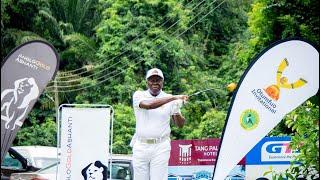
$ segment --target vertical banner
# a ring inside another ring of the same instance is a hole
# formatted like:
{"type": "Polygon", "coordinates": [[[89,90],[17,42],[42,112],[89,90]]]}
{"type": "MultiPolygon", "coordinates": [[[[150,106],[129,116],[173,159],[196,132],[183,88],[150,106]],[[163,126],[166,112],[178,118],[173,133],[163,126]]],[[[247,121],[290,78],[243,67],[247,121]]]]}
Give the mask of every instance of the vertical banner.
{"type": "Polygon", "coordinates": [[[23,44],[14,49],[2,62],[1,67],[1,160],[3,160],[5,155],[12,143],[18,130],[19,130],[28,114],[48,83],[55,75],[58,68],[58,55],[53,46],[45,42],[36,40],[38,41],[31,41],[23,44]]]}
{"type": "Polygon", "coordinates": [[[319,53],[316,48],[307,42],[297,39],[289,39],[277,42],[266,49],[256,58],[243,75],[231,103],[226,122],[218,155],[217,163],[214,172],[214,180],[219,180],[224,179],[237,163],[266,135],[277,125],[286,114],[293,110],[319,91],[319,53]]]}
{"type": "Polygon", "coordinates": [[[60,163],[58,171],[58,175],[61,180],[86,179],[107,179],[108,169],[107,171],[108,157],[110,152],[109,148],[111,111],[110,107],[69,107],[62,105],[60,108],[61,127],[60,128],[60,146],[61,150],[60,163]]]}

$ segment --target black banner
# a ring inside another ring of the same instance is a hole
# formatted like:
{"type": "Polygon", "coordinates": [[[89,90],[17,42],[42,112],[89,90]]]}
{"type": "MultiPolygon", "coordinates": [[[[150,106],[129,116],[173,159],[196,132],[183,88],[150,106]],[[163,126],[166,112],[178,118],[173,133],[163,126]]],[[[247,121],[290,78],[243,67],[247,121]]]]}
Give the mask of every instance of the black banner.
{"type": "Polygon", "coordinates": [[[43,91],[51,79],[53,79],[58,69],[59,63],[59,58],[57,53],[53,46],[43,41],[36,40],[25,43],[15,48],[4,60],[1,65],[1,164],[18,131],[19,130],[28,114],[43,91]]]}

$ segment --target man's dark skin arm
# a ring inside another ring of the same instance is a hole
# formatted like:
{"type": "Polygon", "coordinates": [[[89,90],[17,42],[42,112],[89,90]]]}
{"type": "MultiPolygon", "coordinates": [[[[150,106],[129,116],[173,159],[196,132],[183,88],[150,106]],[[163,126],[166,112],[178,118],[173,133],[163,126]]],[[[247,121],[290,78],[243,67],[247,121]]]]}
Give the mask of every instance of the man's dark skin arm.
{"type": "Polygon", "coordinates": [[[149,100],[145,100],[140,102],[139,107],[145,109],[155,109],[165,104],[175,100],[182,99],[182,100],[187,99],[187,96],[185,95],[175,95],[173,96],[160,98],[149,100]]]}
{"type": "MultiPolygon", "coordinates": [[[[180,99],[184,100],[188,99],[188,96],[184,95],[176,95],[174,96],[166,97],[150,100],[145,100],[140,102],[139,107],[145,109],[154,109],[159,107],[165,104],[174,100],[176,100],[180,99]]],[[[185,118],[180,114],[174,114],[176,115],[172,115],[172,117],[174,124],[180,128],[181,128],[184,126],[185,122],[185,118]]]]}
{"type": "Polygon", "coordinates": [[[182,128],[184,126],[185,122],[185,118],[180,114],[175,114],[177,115],[172,115],[172,117],[174,124],[180,128],[182,128]]]}

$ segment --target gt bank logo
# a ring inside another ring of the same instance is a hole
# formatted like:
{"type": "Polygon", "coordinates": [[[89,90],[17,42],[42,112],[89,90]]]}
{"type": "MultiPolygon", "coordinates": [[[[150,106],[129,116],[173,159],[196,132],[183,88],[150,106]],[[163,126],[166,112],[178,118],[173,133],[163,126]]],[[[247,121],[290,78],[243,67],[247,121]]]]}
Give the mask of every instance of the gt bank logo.
{"type": "Polygon", "coordinates": [[[191,150],[192,144],[184,145],[179,144],[179,163],[182,164],[190,164],[191,162],[191,150]]]}
{"type": "Polygon", "coordinates": [[[272,142],[267,142],[264,144],[263,145],[261,149],[261,160],[262,162],[266,161],[271,162],[269,161],[276,162],[274,161],[283,162],[290,161],[294,160],[295,156],[296,156],[300,153],[299,152],[298,150],[292,150],[290,147],[290,141],[270,141],[272,142]]]}

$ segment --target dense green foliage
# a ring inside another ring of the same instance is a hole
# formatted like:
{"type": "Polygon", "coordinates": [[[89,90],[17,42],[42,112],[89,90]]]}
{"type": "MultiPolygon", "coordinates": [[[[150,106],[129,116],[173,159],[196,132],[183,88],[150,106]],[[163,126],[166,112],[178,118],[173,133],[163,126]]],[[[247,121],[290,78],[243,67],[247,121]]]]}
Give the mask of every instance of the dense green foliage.
{"type": "Polygon", "coordinates": [[[293,136],[291,145],[291,149],[299,149],[300,153],[295,160],[301,162],[300,166],[295,165],[297,164],[292,163],[291,168],[287,169],[284,173],[279,173],[275,172],[271,169],[264,174],[271,173],[273,179],[296,179],[296,177],[305,177],[308,179],[316,179],[319,171],[319,110],[319,106],[318,106],[308,101],[293,111],[285,117],[284,121],[286,126],[293,131],[289,134],[293,136]]]}
{"type": "Polygon", "coordinates": [[[302,163],[302,167],[297,168],[293,168],[286,174],[293,174],[297,175],[301,174],[305,177],[309,176],[312,180],[316,174],[314,171],[315,168],[319,173],[319,106],[315,105],[308,101],[303,105],[298,108],[288,115],[285,119],[285,123],[288,127],[292,129],[293,131],[292,135],[294,135],[292,139],[292,143],[291,145],[292,149],[299,149],[301,153],[296,160],[302,163]]]}
{"type": "MultiPolygon", "coordinates": [[[[109,104],[114,107],[115,112],[113,153],[131,153],[129,142],[134,132],[135,122],[131,104],[133,91],[147,87],[144,80],[145,72],[152,67],[157,67],[163,70],[165,75],[164,91],[174,94],[188,94],[208,88],[214,88],[193,98],[182,110],[188,122],[182,129],[172,126],[172,139],[201,139],[211,137],[220,138],[231,98],[225,87],[232,82],[238,82],[244,71],[258,53],[275,41],[290,37],[301,37],[319,45],[319,2],[315,0],[253,0],[233,1],[169,0],[67,0],[1,0],[1,55],[2,59],[16,46],[24,42],[35,39],[46,40],[55,46],[59,53],[61,59],[59,72],[56,78],[57,90],[51,82],[24,124],[15,141],[15,145],[26,145],[31,144],[56,145],[55,108],[52,98],[58,90],[59,103],[92,103],[109,104]]],[[[269,135],[293,135],[293,147],[299,147],[302,153],[299,159],[305,168],[314,167],[319,171],[318,161],[319,137],[319,102],[318,95],[286,117],[269,135]]]]}

